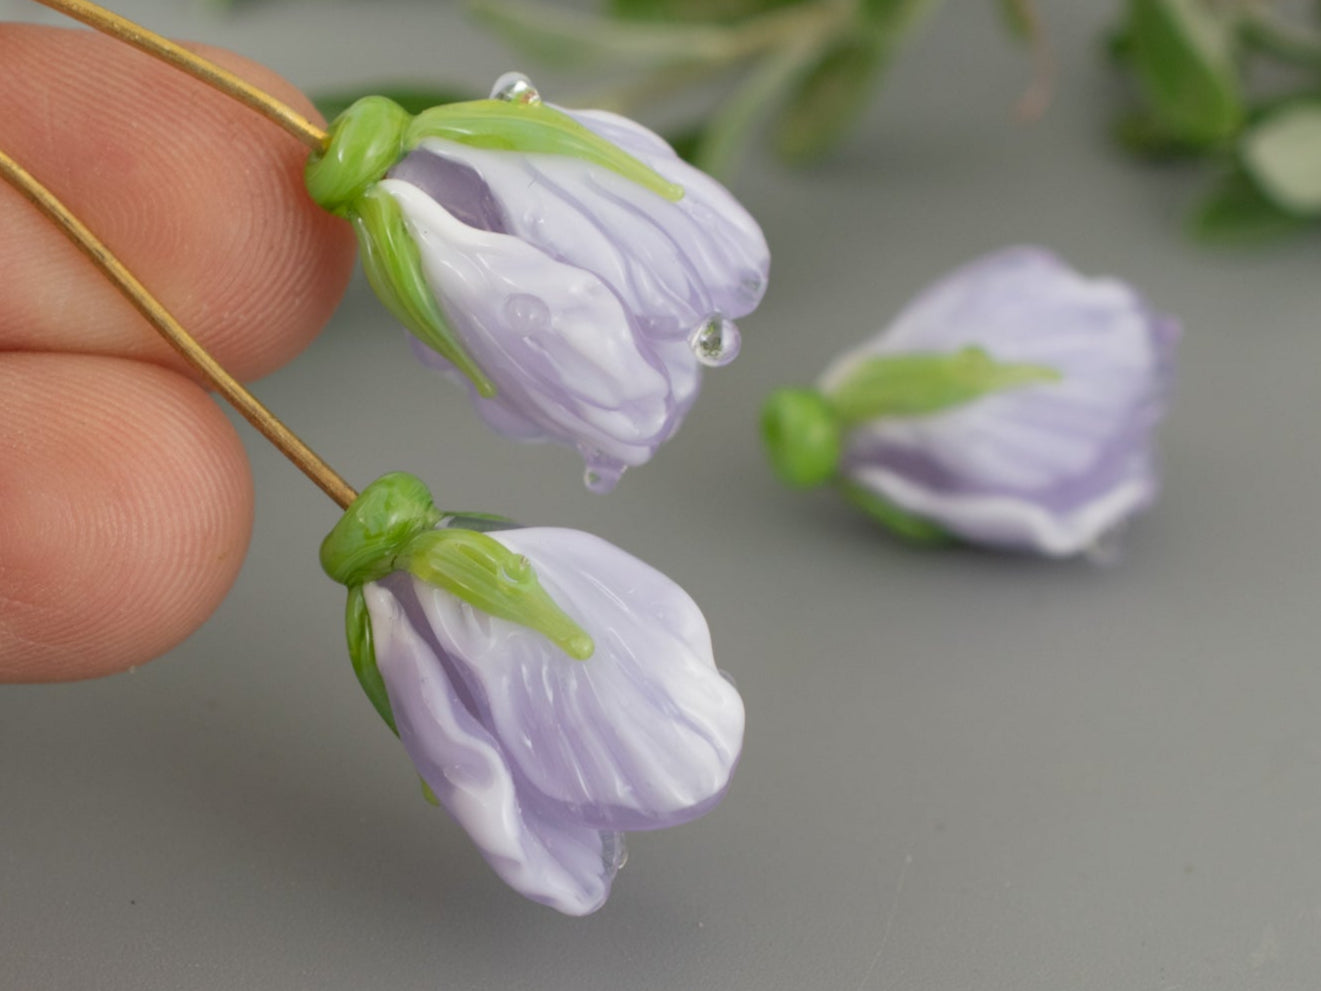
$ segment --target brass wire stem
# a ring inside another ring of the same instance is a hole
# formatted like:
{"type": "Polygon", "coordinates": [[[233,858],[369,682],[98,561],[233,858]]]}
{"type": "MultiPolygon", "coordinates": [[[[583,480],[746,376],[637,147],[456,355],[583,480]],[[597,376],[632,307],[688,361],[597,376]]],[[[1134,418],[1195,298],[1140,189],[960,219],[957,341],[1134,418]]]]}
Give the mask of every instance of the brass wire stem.
{"type": "Polygon", "coordinates": [[[34,177],[0,150],[0,175],[64,233],[130,301],[157,330],[230,404],[340,507],[346,508],[358,497],[355,490],[216,361],[171,315],[95,235],[34,177]]]}
{"type": "Polygon", "coordinates": [[[258,112],[288,132],[314,151],[324,151],[329,141],[327,132],[266,92],[246,82],[227,70],[149,30],[88,0],[34,0],[39,4],[55,10],[128,44],[189,74],[258,112]]]}

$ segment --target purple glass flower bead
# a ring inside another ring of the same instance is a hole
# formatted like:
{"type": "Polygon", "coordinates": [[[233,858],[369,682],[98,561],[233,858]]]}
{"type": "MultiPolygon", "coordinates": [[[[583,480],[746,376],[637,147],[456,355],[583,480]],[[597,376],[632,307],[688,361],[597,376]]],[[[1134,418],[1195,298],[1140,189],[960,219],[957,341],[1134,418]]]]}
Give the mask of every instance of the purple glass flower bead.
{"type": "MultiPolygon", "coordinates": [[[[598,164],[568,155],[515,152],[429,137],[399,162],[378,186],[396,201],[422,256],[422,271],[464,350],[494,385],[495,395],[484,396],[468,381],[475,408],[495,430],[515,438],[573,445],[585,458],[589,487],[610,490],[626,467],[644,464],[676,430],[696,399],[702,366],[723,365],[736,356],[740,338],[734,320],[754,310],[765,292],[770,256],[759,226],[725,188],[685,162],[658,136],[630,120],[605,112],[564,110],[568,116],[684,190],[675,201],[598,164]]],[[[451,364],[420,341],[414,341],[417,356],[433,367],[452,371],[451,364]]]]}
{"type": "Polygon", "coordinates": [[[672,826],[699,817],[722,799],[740,755],[745,713],[738,693],[715,667],[706,622],[693,600],[668,577],[599,538],[575,530],[521,527],[489,534],[512,553],[525,556],[546,592],[596,643],[589,660],[574,660],[533,629],[490,615],[403,571],[364,585],[376,661],[401,740],[421,776],[503,880],[527,897],[570,915],[588,914],[603,905],[623,858],[622,831],[672,826]]]}
{"type": "MultiPolygon", "coordinates": [[[[767,409],[768,438],[783,429],[786,446],[820,451],[838,445],[805,467],[799,461],[800,484],[835,477],[860,505],[908,536],[954,538],[999,548],[1064,557],[1093,549],[1132,516],[1151,505],[1158,490],[1152,431],[1167,406],[1179,327],[1174,319],[1154,312],[1131,287],[1112,278],[1084,278],[1046,250],[1022,247],[1003,250],[966,265],[924,291],[877,337],[836,359],[817,383],[818,411],[809,417],[821,441],[808,444],[801,424],[791,429],[775,418],[785,403],[767,409]],[[882,380],[875,370],[891,359],[925,361],[967,359],[956,371],[973,379],[948,378],[954,362],[945,367],[940,400],[911,409],[895,408],[884,414],[849,417],[841,408],[859,405],[860,382],[882,380]]],[[[800,392],[793,400],[811,408],[814,399],[800,392]]]]}

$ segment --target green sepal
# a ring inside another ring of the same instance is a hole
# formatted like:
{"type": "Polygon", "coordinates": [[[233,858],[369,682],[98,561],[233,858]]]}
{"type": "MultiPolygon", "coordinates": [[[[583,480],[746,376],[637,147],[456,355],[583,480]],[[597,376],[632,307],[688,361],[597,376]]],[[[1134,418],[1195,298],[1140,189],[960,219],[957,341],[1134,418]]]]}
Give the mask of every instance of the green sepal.
{"type": "Polygon", "coordinates": [[[409,231],[401,208],[390,194],[378,187],[371,187],[354,202],[352,216],[361,251],[363,266],[370,285],[392,314],[425,344],[434,350],[472,382],[480,395],[488,399],[496,394],[495,386],[463,348],[444,315],[424,275],[420,250],[409,231]]]}
{"type": "Polygon", "coordinates": [[[346,630],[349,652],[355,674],[364,692],[375,709],[396,736],[398,732],[385,684],[376,662],[370,618],[361,584],[349,588],[346,612],[346,630]]]}
{"type": "Polygon", "coordinates": [[[450,511],[446,510],[437,526],[441,528],[471,530],[479,532],[492,532],[517,528],[520,524],[506,516],[478,511],[450,511]]]}
{"type": "Polygon", "coordinates": [[[559,607],[541,585],[530,562],[525,556],[516,554],[487,534],[466,530],[442,530],[430,530],[415,536],[399,557],[396,564],[422,581],[444,590],[484,612],[538,631],[574,658],[584,660],[592,655],[595,648],[590,636],[559,607]]]}
{"type": "Polygon", "coordinates": [[[957,538],[936,524],[904,509],[887,499],[854,483],[841,483],[841,490],[847,499],[857,507],[898,536],[912,543],[932,547],[949,545],[957,542],[957,538]]]}
{"type": "Polygon", "coordinates": [[[419,776],[419,782],[423,799],[430,805],[437,807],[441,805],[440,800],[428,783],[424,779],[419,776]]]}
{"type": "Polygon", "coordinates": [[[367,96],[355,102],[332,122],[329,128],[329,141],[325,152],[311,155],[305,171],[305,184],[312,199],[326,210],[341,216],[350,216],[356,201],[399,160],[404,135],[411,118],[408,112],[394,101],[382,96],[367,96]]]}
{"type": "Polygon", "coordinates": [[[1130,0],[1125,34],[1129,45],[1127,57],[1152,108],[1172,137],[1204,145],[1218,143],[1232,136],[1241,126],[1245,113],[1236,57],[1236,26],[1232,15],[1215,9],[1200,0],[1130,0]]]}
{"type": "Polygon", "coordinates": [[[764,404],[761,422],[762,435],[772,467],[779,478],[787,485],[799,488],[806,488],[824,484],[836,476],[843,449],[842,429],[837,416],[829,401],[815,390],[799,388],[781,388],[772,393],[764,404]]]}
{"type": "Polygon", "coordinates": [[[606,168],[670,201],[678,201],[685,195],[682,186],[670,182],[640,161],[594,133],[566,114],[540,102],[525,103],[490,99],[435,107],[415,117],[404,136],[404,150],[413,150],[426,139],[437,138],[480,148],[574,157],[606,168]]]}
{"type": "Polygon", "coordinates": [[[1057,370],[1041,365],[997,362],[981,347],[970,346],[953,353],[916,353],[874,357],[861,361],[840,385],[826,396],[842,422],[849,424],[885,417],[931,414],[962,405],[990,394],[1028,386],[1059,381],[1062,377],[1057,370]]]}
{"type": "Polygon", "coordinates": [[[394,471],[371,483],[346,510],[321,545],[320,558],[323,569],[332,579],[351,588],[381,578],[395,570],[395,559],[417,535],[435,527],[443,516],[436,508],[427,487],[413,475],[394,471]]]}

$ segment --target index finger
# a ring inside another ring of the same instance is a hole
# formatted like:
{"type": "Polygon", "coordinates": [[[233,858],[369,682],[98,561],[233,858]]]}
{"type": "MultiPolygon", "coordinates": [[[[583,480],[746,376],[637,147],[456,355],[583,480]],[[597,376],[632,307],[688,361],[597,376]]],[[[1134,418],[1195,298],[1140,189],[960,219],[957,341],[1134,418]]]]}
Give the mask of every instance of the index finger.
{"type": "MultiPolygon", "coordinates": [[[[233,373],[246,379],[267,373],[295,356],[325,323],[347,284],[354,254],[349,226],[315,207],[301,185],[307,149],[246,107],[138,51],[88,31],[0,24],[0,145],[80,216],[183,324],[233,373]]],[[[181,369],[183,364],[127,302],[12,189],[0,189],[0,350],[60,351],[131,357],[181,369]]],[[[198,48],[208,57],[308,114],[316,114],[302,94],[273,73],[229,52],[198,48]]]]}

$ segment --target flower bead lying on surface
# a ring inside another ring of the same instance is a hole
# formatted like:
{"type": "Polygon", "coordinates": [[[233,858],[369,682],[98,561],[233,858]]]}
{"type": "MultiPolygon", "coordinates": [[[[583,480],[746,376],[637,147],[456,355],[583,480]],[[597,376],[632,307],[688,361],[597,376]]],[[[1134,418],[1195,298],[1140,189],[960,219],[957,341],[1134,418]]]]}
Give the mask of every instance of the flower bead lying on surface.
{"type": "Polygon", "coordinates": [[[487,423],[508,437],[568,443],[586,459],[589,487],[608,492],[626,467],[644,464],[675,431],[696,398],[702,365],[724,365],[737,354],[740,337],[733,320],[754,310],[765,291],[770,256],[759,226],[721,185],[681,160],[660,137],[627,119],[605,112],[563,110],[544,105],[525,78],[510,73],[497,84],[496,99],[434,108],[415,118],[381,97],[361,101],[332,125],[332,147],[309,167],[309,187],[321,205],[354,219],[371,283],[416,337],[415,350],[425,363],[466,378],[474,404],[487,423]]]}
{"type": "Polygon", "coordinates": [[[1010,248],[969,264],[927,289],[881,335],[834,361],[813,390],[783,389],[768,400],[762,425],[776,471],[790,484],[813,485],[836,479],[853,500],[898,532],[919,540],[955,539],[1060,557],[1087,551],[1156,498],[1152,431],[1166,408],[1179,325],[1171,318],[1153,312],[1132,288],[1114,279],[1085,279],[1044,249],[1010,248]]]}
{"type": "Polygon", "coordinates": [[[569,529],[512,527],[484,532],[456,527],[500,527],[493,519],[448,518],[436,511],[422,483],[407,475],[387,475],[363,492],[322,546],[327,573],[350,587],[348,631],[355,668],[373,704],[397,733],[428,789],[461,825],[499,876],[523,895],[567,914],[586,915],[603,905],[623,857],[622,831],[660,828],[686,822],[708,812],[724,796],[741,750],[745,711],[738,693],[715,667],[706,622],[692,598],[661,573],[599,538],[569,529]]]}

